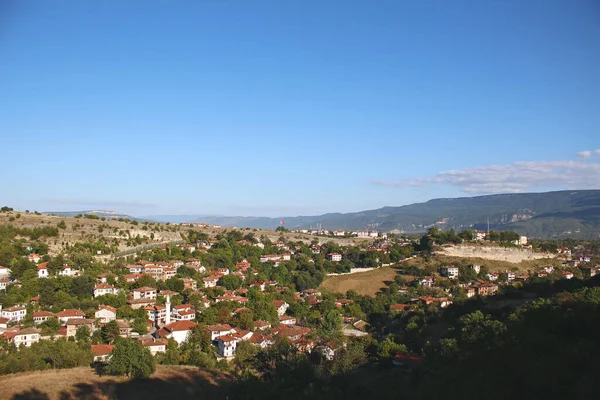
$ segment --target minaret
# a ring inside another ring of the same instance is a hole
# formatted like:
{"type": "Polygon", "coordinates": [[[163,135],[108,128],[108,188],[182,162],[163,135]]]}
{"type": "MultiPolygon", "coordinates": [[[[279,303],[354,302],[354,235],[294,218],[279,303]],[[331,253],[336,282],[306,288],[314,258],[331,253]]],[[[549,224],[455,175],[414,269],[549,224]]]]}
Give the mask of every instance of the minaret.
{"type": "Polygon", "coordinates": [[[166,301],[165,305],[166,309],[165,326],[166,325],[170,324],[171,315],[171,311],[170,294],[167,294],[166,297],[166,301]]]}

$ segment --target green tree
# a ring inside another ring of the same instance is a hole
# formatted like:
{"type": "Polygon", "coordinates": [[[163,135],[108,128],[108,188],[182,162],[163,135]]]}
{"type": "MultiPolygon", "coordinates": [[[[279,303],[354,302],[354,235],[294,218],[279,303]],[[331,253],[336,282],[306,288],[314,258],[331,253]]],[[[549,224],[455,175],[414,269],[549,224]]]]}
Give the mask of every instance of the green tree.
{"type": "Polygon", "coordinates": [[[155,360],[149,349],[144,346],[138,341],[120,338],[116,341],[116,345],[106,369],[109,374],[120,375],[124,375],[135,378],[147,378],[155,371],[156,367],[155,360]]]}
{"type": "Polygon", "coordinates": [[[222,285],[228,290],[233,290],[237,289],[241,286],[242,282],[241,278],[235,275],[234,275],[228,274],[230,275],[226,275],[221,278],[222,285]]]}
{"type": "Polygon", "coordinates": [[[86,343],[90,341],[91,339],[91,332],[90,330],[86,325],[79,327],[76,331],[75,337],[76,341],[82,343],[86,343]]]}
{"type": "Polygon", "coordinates": [[[102,341],[105,343],[112,344],[118,337],[119,339],[119,327],[116,321],[111,321],[107,323],[102,328],[101,333],[102,341]]]}

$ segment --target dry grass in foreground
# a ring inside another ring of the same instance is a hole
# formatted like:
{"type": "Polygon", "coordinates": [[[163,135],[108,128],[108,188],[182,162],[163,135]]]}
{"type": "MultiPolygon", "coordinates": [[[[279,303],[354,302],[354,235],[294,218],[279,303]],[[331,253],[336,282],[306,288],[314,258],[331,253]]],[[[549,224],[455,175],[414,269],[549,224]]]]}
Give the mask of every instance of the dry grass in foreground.
{"type": "Polygon", "coordinates": [[[39,400],[66,400],[83,399],[106,400],[171,398],[179,400],[200,398],[205,399],[221,399],[227,396],[231,380],[230,376],[218,371],[206,371],[194,367],[176,366],[158,366],[156,372],[149,379],[131,380],[123,377],[105,376],[99,376],[94,369],[85,367],[61,370],[36,371],[3,376],[0,398],[18,400],[32,399],[39,400]]]}

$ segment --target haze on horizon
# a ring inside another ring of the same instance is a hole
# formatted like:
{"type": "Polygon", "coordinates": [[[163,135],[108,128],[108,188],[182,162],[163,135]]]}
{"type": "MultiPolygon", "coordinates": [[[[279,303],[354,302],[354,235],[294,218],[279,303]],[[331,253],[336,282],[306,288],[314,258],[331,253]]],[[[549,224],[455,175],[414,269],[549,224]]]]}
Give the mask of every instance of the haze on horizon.
{"type": "Polygon", "coordinates": [[[0,92],[0,128],[4,163],[0,203],[23,209],[50,211],[106,209],[137,216],[172,214],[286,216],[358,211],[425,201],[434,198],[571,189],[600,188],[600,3],[591,0],[414,2],[308,1],[295,3],[275,1],[179,2],[173,4],[136,1],[75,2],[39,2],[24,0],[0,4],[0,92]]]}

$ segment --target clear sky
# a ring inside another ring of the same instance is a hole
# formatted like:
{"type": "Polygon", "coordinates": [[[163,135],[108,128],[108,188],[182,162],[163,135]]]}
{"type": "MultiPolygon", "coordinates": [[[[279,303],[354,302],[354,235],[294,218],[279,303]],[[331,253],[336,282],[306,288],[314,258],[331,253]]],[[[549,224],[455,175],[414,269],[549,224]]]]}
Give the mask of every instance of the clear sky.
{"type": "Polygon", "coordinates": [[[439,197],[467,196],[492,193],[600,187],[600,2],[593,0],[521,0],[263,1],[259,0],[133,1],[0,0],[0,203],[23,209],[43,211],[109,209],[139,216],[157,214],[210,214],[284,216],[356,211],[412,203],[439,197]]]}

